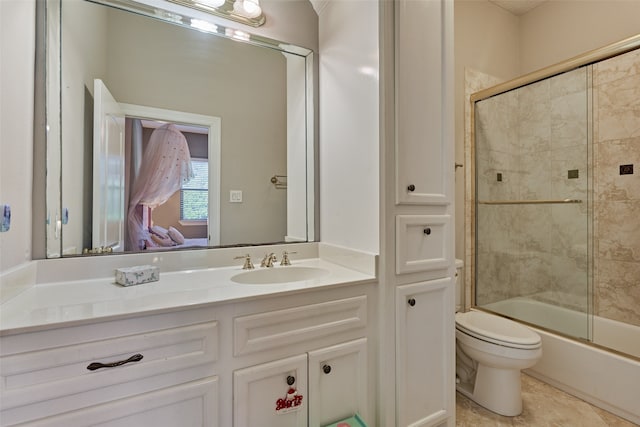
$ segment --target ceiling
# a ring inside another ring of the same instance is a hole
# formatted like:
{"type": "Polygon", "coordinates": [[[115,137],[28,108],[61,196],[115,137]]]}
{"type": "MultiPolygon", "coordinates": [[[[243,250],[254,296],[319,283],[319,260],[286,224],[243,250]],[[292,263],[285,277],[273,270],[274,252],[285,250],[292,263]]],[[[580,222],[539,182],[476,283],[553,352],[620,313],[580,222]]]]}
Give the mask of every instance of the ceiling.
{"type": "Polygon", "coordinates": [[[523,15],[524,14],[536,7],[542,3],[546,2],[548,0],[489,0],[489,1],[506,10],[517,16],[523,15]]]}

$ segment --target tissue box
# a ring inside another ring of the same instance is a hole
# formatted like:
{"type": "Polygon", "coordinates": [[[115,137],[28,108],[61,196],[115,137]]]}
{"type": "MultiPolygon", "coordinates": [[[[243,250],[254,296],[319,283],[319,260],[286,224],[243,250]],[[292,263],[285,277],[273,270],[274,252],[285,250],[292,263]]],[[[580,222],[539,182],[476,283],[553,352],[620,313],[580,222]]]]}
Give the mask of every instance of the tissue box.
{"type": "Polygon", "coordinates": [[[367,424],[360,418],[358,414],[357,414],[352,417],[345,419],[329,425],[324,427],[367,427],[367,424]]]}
{"type": "Polygon", "coordinates": [[[116,269],[116,282],[121,285],[128,286],[147,283],[159,280],[159,268],[156,266],[148,265],[139,266],[116,269]]]}

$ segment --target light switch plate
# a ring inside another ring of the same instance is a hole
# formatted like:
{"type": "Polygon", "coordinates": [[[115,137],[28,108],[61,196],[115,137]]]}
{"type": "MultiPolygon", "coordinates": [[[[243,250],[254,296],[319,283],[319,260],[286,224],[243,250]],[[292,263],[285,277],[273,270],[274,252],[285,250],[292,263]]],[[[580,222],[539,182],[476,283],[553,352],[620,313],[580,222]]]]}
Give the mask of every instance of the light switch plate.
{"type": "Polygon", "coordinates": [[[229,201],[232,203],[241,203],[242,201],[242,191],[240,190],[230,190],[230,197],[229,201]]]}

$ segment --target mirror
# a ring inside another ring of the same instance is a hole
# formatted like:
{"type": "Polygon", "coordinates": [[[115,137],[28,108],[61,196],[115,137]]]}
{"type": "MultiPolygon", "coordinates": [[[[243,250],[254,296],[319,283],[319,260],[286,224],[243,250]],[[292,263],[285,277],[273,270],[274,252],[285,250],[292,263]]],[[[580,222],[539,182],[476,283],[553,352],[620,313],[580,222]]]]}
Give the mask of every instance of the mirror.
{"type": "Polygon", "coordinates": [[[202,13],[189,15],[188,9],[164,10],[127,0],[102,1],[51,0],[47,1],[47,257],[110,252],[247,245],[314,240],[313,51],[257,36],[202,19],[202,13]],[[162,141],[173,150],[180,144],[188,154],[182,164],[183,174],[174,175],[167,164],[155,163],[149,153],[158,144],[159,134],[170,127],[178,139],[162,141]],[[151,170],[170,182],[161,195],[149,186],[151,170]],[[142,233],[137,245],[128,241],[137,233],[142,233]]]}

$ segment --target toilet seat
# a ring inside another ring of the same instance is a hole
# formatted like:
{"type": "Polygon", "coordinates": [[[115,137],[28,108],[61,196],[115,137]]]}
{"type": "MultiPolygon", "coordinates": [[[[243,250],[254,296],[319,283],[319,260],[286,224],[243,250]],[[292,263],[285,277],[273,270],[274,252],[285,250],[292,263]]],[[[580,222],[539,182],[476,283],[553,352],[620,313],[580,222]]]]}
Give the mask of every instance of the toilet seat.
{"type": "Polygon", "coordinates": [[[541,347],[541,341],[540,336],[530,329],[511,320],[479,311],[470,311],[468,312],[455,314],[456,328],[459,331],[478,339],[502,346],[518,349],[535,349],[541,347]]]}

